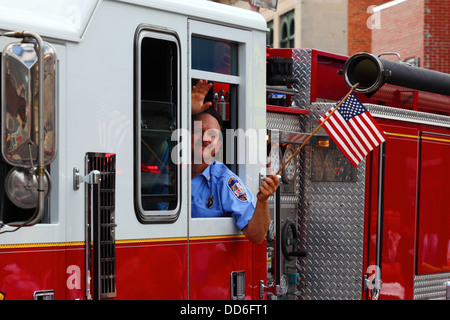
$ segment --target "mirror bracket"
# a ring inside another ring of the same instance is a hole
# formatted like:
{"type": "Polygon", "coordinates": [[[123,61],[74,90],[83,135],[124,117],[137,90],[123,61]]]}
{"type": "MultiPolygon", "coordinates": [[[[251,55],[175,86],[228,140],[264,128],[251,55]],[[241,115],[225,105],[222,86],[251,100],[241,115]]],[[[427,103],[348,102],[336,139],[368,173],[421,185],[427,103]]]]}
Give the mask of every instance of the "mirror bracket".
{"type": "Polygon", "coordinates": [[[100,171],[96,170],[92,170],[88,175],[84,176],[83,176],[79,173],[79,169],[75,167],[74,169],[73,167],[73,190],[79,190],[80,183],[84,182],[90,184],[99,184],[101,179],[100,171]]]}

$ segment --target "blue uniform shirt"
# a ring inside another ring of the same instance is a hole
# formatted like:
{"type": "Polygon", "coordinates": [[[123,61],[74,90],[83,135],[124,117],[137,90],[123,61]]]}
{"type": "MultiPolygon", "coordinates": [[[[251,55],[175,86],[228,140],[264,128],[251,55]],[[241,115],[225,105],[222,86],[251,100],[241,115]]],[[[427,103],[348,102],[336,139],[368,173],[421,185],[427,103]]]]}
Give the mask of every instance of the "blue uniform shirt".
{"type": "Polygon", "coordinates": [[[213,161],[202,173],[193,178],[191,183],[192,195],[192,217],[196,218],[203,217],[233,217],[239,229],[243,229],[248,223],[252,217],[256,205],[254,197],[238,177],[221,162],[213,161]]]}

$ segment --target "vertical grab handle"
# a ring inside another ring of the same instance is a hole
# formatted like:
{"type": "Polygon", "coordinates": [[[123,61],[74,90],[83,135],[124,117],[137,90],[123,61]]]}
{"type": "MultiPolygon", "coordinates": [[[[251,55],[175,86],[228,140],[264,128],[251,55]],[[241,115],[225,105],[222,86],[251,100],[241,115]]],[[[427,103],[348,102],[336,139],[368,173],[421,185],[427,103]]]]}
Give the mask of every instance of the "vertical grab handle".
{"type": "Polygon", "coordinates": [[[380,293],[382,285],[382,265],[383,231],[384,209],[384,188],[385,166],[385,141],[379,145],[379,170],[378,189],[377,212],[377,230],[376,253],[376,265],[377,265],[373,289],[372,290],[372,300],[378,300],[380,293]]]}
{"type": "Polygon", "coordinates": [[[92,262],[93,266],[92,270],[93,274],[93,300],[100,300],[101,285],[100,268],[101,259],[100,254],[100,243],[101,245],[100,237],[101,233],[100,216],[100,187],[99,183],[95,183],[90,186],[91,192],[91,210],[92,214],[93,236],[93,253],[92,262]]]}
{"type": "Polygon", "coordinates": [[[100,171],[96,170],[92,170],[87,176],[80,176],[78,168],[73,168],[73,189],[78,191],[80,182],[86,182],[86,192],[85,213],[85,271],[86,299],[90,300],[94,299],[99,301],[100,295],[100,282],[101,280],[99,276],[100,253],[99,249],[100,241],[100,225],[98,220],[100,216],[100,171]],[[91,291],[91,279],[95,279],[91,291]],[[91,248],[92,237],[93,239],[93,248],[91,248]],[[92,251],[93,261],[91,258],[91,249],[92,251]]]}

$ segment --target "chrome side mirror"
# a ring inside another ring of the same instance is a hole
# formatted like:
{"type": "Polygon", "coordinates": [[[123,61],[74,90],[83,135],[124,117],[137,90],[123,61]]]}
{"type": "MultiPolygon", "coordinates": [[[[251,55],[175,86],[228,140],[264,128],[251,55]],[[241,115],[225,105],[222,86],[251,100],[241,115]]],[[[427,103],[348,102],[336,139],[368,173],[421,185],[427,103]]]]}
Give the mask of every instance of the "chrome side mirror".
{"type": "Polygon", "coordinates": [[[56,155],[57,138],[56,131],[56,53],[53,47],[47,43],[43,43],[43,61],[39,64],[39,43],[24,32],[22,41],[9,44],[4,48],[2,56],[2,151],[5,161],[11,165],[30,168],[38,163],[39,129],[40,111],[42,111],[43,121],[42,126],[43,140],[42,144],[43,150],[43,165],[48,165],[53,161],[56,155]],[[43,64],[43,84],[39,80],[39,65],[43,64]],[[39,97],[41,91],[44,97],[39,97]]]}
{"type": "Polygon", "coordinates": [[[6,186],[6,193],[12,202],[17,206],[25,209],[36,208],[35,212],[31,218],[23,222],[13,222],[16,224],[30,226],[40,221],[44,213],[44,202],[50,190],[51,182],[45,167],[53,161],[56,155],[57,138],[56,107],[56,69],[57,65],[56,50],[49,44],[43,42],[39,35],[26,31],[19,32],[6,32],[6,36],[22,38],[21,41],[7,45],[2,52],[1,97],[1,111],[2,153],[5,161],[14,167],[7,176],[6,186]]]}

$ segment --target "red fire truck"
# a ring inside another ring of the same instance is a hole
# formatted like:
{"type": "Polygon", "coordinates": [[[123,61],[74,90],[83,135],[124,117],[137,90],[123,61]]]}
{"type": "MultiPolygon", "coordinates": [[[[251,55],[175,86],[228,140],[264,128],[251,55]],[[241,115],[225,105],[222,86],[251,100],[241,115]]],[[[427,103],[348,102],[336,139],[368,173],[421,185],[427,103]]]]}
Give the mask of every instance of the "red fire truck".
{"type": "Polygon", "coordinates": [[[297,175],[284,174],[283,178],[280,214],[281,223],[293,222],[281,240],[281,245],[290,245],[288,252],[294,252],[293,256],[307,255],[296,259],[282,259],[282,274],[272,276],[288,288],[287,292],[301,299],[449,299],[450,234],[449,221],[450,203],[446,196],[449,192],[447,167],[450,162],[449,75],[407,65],[394,55],[395,60],[362,52],[349,57],[308,49],[268,49],[268,101],[273,104],[267,107],[269,132],[279,130],[274,152],[270,151],[270,156],[283,162],[292,153],[291,145],[300,145],[306,138],[295,133],[311,133],[318,125],[317,120],[346,95],[350,88],[357,84],[356,94],[389,137],[386,142],[374,150],[354,169],[322,128],[298,157],[297,163],[290,171],[297,175]],[[291,89],[284,93],[274,93],[279,86],[291,89]],[[296,197],[289,206],[290,195],[296,197]],[[288,189],[290,176],[293,187],[288,189]]]}
{"type": "Polygon", "coordinates": [[[433,91],[433,85],[415,86],[424,75],[419,67],[400,84],[391,80],[404,71],[373,55],[347,57],[310,49],[265,49],[266,23],[260,14],[207,1],[66,0],[55,3],[34,0],[29,2],[5,1],[0,5],[2,132],[0,227],[0,298],[9,300],[30,299],[254,299],[420,299],[449,297],[450,272],[449,191],[446,168],[450,162],[450,99],[445,92],[433,91]],[[318,118],[343,97],[355,80],[361,85],[357,94],[390,138],[355,168],[350,165],[324,131],[319,131],[282,171],[280,188],[270,203],[272,223],[263,245],[251,244],[236,227],[232,218],[191,218],[190,89],[198,78],[214,83],[208,98],[224,119],[223,147],[217,158],[240,176],[248,188],[255,194],[263,176],[284,162],[314,131],[318,118]]]}

